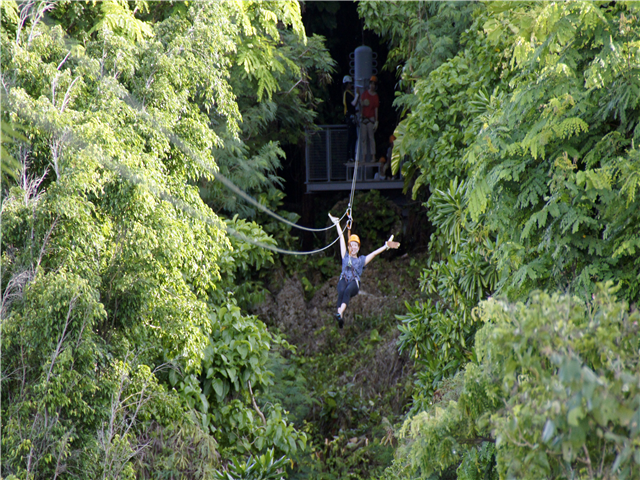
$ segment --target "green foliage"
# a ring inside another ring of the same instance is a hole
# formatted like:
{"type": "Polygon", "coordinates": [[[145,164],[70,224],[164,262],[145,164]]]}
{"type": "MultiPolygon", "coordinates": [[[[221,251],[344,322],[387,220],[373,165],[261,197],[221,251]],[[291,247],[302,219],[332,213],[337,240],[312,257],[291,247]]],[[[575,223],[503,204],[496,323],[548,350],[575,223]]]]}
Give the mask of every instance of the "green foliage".
{"type": "Polygon", "coordinates": [[[538,5],[495,14],[496,18],[486,23],[485,28],[491,38],[504,38],[504,26],[511,23],[519,35],[533,36],[531,46],[516,41],[508,49],[514,78],[509,99],[466,156],[474,163],[473,185],[486,184],[488,188],[476,198],[486,206],[469,210],[474,214],[486,210],[486,223],[493,230],[508,233],[495,260],[501,270],[501,290],[514,296],[535,287],[562,288],[568,285],[588,296],[594,289],[594,281],[611,279],[622,282],[623,294],[629,299],[637,298],[638,290],[634,252],[633,234],[622,225],[636,225],[633,210],[636,176],[638,123],[640,107],[636,99],[625,100],[627,93],[637,88],[638,49],[634,46],[640,33],[636,27],[637,13],[631,5],[622,4],[611,7],[576,2],[558,7],[538,5]],[[619,51],[628,52],[623,62],[618,56],[619,51]],[[545,22],[531,23],[535,17],[546,18],[545,22]],[[532,74],[538,82],[531,84],[532,74]]]}
{"type": "MultiPolygon", "coordinates": [[[[416,79],[411,92],[401,97],[409,112],[396,131],[398,148],[394,149],[395,163],[404,160],[404,174],[413,184],[414,194],[426,184],[433,194],[429,204],[429,218],[438,229],[432,240],[433,262],[422,278],[427,291],[444,299],[445,305],[465,305],[459,317],[496,289],[516,299],[535,288],[569,288],[588,297],[597,281],[620,280],[624,297],[635,301],[640,290],[637,273],[635,212],[640,104],[628,94],[638,88],[637,9],[631,4],[600,5],[589,2],[571,2],[561,5],[537,3],[512,4],[493,2],[474,9],[472,25],[461,35],[458,53],[416,79]],[[453,180],[465,189],[454,194],[453,180]],[[467,240],[460,240],[461,230],[467,230],[467,240]]],[[[405,49],[409,62],[433,65],[434,52],[405,49]]],[[[385,21],[371,18],[372,25],[385,21]]]]}
{"type": "MultiPolygon", "coordinates": [[[[612,281],[620,287],[619,296],[633,303],[638,301],[637,222],[638,143],[640,130],[639,78],[640,66],[638,8],[634,2],[601,3],[576,1],[559,3],[523,2],[490,2],[476,6],[470,25],[459,37],[459,47],[446,59],[431,50],[410,47],[413,34],[439,22],[438,18],[414,21],[418,28],[407,29],[397,16],[373,16],[377,8],[393,14],[394,6],[361,5],[368,24],[391,37],[406,68],[424,72],[406,84],[410,89],[398,97],[408,114],[396,130],[395,169],[401,164],[415,195],[427,185],[432,195],[429,201],[429,218],[437,229],[431,241],[431,262],[420,278],[429,300],[410,308],[401,327],[400,346],[419,361],[418,388],[426,393],[417,407],[426,409],[439,384],[431,382],[451,359],[451,353],[436,351],[451,334],[450,351],[459,352],[472,347],[473,338],[453,333],[472,330],[465,323],[479,301],[499,291],[512,299],[526,299],[534,289],[571,291],[585,302],[597,291],[597,282],[612,281]]],[[[583,416],[567,418],[566,404],[578,387],[560,374],[542,385],[548,370],[535,372],[521,381],[539,385],[521,396],[503,391],[501,395],[512,404],[511,416],[501,424],[494,415],[496,454],[500,477],[563,478],[636,475],[625,450],[635,433],[629,430],[619,437],[598,436],[595,417],[589,434],[576,433],[583,416]],[[550,446],[557,418],[550,420],[543,446],[535,437],[544,431],[537,397],[560,403],[567,436],[550,446]],[[546,395],[563,391],[570,397],[549,400],[546,395]],[[508,440],[499,432],[511,429],[508,440]]],[[[430,410],[420,447],[410,439],[406,444],[427,468],[421,474],[445,475],[455,466],[460,476],[473,463],[468,443],[451,444],[450,434],[474,424],[479,436],[489,438],[488,416],[475,418],[462,393],[459,403],[439,413],[430,410]],[[448,443],[455,446],[458,456],[437,449],[448,443]]],[[[570,354],[545,361],[551,375],[565,371],[570,354]]],[[[602,395],[615,398],[618,386],[604,382],[602,395]]],[[[520,357],[510,361],[513,369],[532,354],[523,351],[520,357]]],[[[620,358],[622,346],[612,345],[608,356],[620,358]]],[[[557,348],[570,348],[572,338],[559,338],[557,348]]],[[[399,466],[397,471],[409,478],[417,471],[399,466]]],[[[474,356],[457,356],[456,369],[474,356]]],[[[480,370],[469,364],[465,375],[479,375],[480,370]]],[[[508,341],[494,344],[509,356],[508,341]]],[[[582,363],[596,372],[592,360],[581,356],[582,363]]],[[[487,385],[500,385],[500,373],[487,385]]],[[[488,334],[475,340],[485,346],[488,334]]],[[[482,332],[494,332],[495,327],[487,325],[482,332]]],[[[483,462],[492,457],[487,446],[483,462]]],[[[487,387],[490,399],[498,395],[487,387]]],[[[623,429],[627,420],[616,418],[623,429]]],[[[615,325],[605,328],[614,335],[615,325]]],[[[581,386],[589,382],[583,374],[581,386]]]]}
{"type": "Polygon", "coordinates": [[[215,308],[216,313],[212,320],[212,327],[202,366],[201,383],[202,391],[191,382],[182,381],[177,387],[191,398],[190,406],[199,405],[206,425],[212,428],[225,458],[275,447],[280,454],[292,454],[305,447],[306,437],[304,433],[296,432],[291,424],[286,421],[285,414],[279,404],[271,404],[263,414],[256,402],[260,401],[258,394],[273,384],[273,373],[267,368],[269,364],[269,351],[273,344],[287,346],[286,342],[271,336],[264,324],[253,317],[243,316],[239,307],[231,302],[220,308],[215,308]]]}
{"type": "Polygon", "coordinates": [[[360,2],[358,8],[360,16],[366,18],[366,28],[372,30],[389,42],[392,47],[384,67],[390,70],[395,70],[398,64],[404,64],[399,73],[401,90],[411,88],[416,80],[427,76],[431,71],[456,54],[460,48],[460,36],[470,25],[473,13],[478,6],[475,2],[360,2]]]}
{"type": "MultiPolygon", "coordinates": [[[[3,136],[6,124],[21,125],[20,134],[2,146],[19,164],[21,173],[2,201],[2,475],[23,478],[187,478],[212,476],[223,458],[254,456],[268,450],[288,455],[305,447],[305,435],[295,430],[280,404],[263,402],[261,396],[272,383],[267,361],[272,346],[280,344],[255,317],[243,315],[228,288],[246,272],[272,261],[269,252],[227,238],[227,226],[265,244],[272,241],[259,225],[235,218],[224,222],[204,204],[194,183],[215,173],[214,151],[230,139],[239,141],[241,118],[233,87],[238,81],[232,56],[240,43],[261,28],[273,35],[280,23],[303,39],[297,3],[194,2],[166,11],[144,2],[23,3],[13,12],[14,3],[2,2],[3,136]],[[179,136],[188,148],[181,148],[169,132],[179,136]]],[[[267,144],[264,157],[277,158],[277,145],[267,144]]],[[[267,191],[266,202],[277,203],[283,196],[267,191]]]]}
{"type": "Polygon", "coordinates": [[[398,345],[401,352],[407,352],[414,362],[421,367],[417,374],[416,388],[417,392],[414,398],[414,405],[413,410],[423,409],[440,382],[446,377],[455,374],[471,357],[474,334],[477,328],[472,319],[462,319],[454,313],[443,311],[440,303],[434,304],[430,302],[421,304],[417,303],[414,305],[406,304],[408,312],[406,315],[396,315],[397,319],[402,322],[398,327],[400,334],[398,341],[398,345]]]}
{"type": "MultiPolygon", "coordinates": [[[[298,143],[303,140],[306,128],[312,128],[318,101],[312,93],[311,77],[328,78],[336,63],[330,58],[321,37],[306,38],[300,22],[299,6],[297,2],[277,2],[251,6],[239,1],[243,8],[236,21],[244,26],[236,42],[237,50],[229,53],[229,83],[232,88],[241,118],[238,137],[229,134],[224,122],[214,122],[214,129],[222,141],[213,151],[220,173],[267,208],[294,223],[299,219],[298,215],[282,210],[283,199],[282,180],[277,174],[284,154],[281,145],[298,143]]],[[[291,228],[262,212],[210,178],[201,178],[199,184],[201,196],[211,208],[230,217],[237,215],[242,219],[254,221],[273,238],[280,248],[295,250],[300,248],[297,239],[291,235],[291,228]]],[[[269,273],[259,268],[251,270],[243,270],[229,287],[244,306],[254,304],[261,294],[262,285],[269,273]]],[[[275,257],[273,267],[292,267],[293,261],[289,258],[275,257]]]]}
{"type": "Polygon", "coordinates": [[[377,436],[371,443],[366,436],[354,436],[349,438],[350,432],[342,432],[325,441],[324,445],[318,445],[315,450],[315,455],[307,459],[298,468],[298,472],[291,473],[290,478],[318,478],[330,480],[338,480],[344,478],[363,480],[374,477],[387,465],[391,463],[393,456],[393,449],[381,441],[385,431],[381,428],[375,428],[373,434],[377,436]]]}
{"type": "Polygon", "coordinates": [[[399,327],[398,346],[401,352],[406,351],[420,368],[417,373],[417,392],[414,396],[413,412],[425,408],[426,403],[443,379],[456,373],[472,358],[474,337],[478,325],[472,311],[478,303],[494,290],[498,279],[495,267],[489,262],[496,248],[480,224],[470,220],[466,210],[466,195],[468,184],[454,179],[446,191],[436,190],[431,196],[428,203],[435,232],[432,236],[431,257],[420,275],[420,289],[429,296],[426,300],[407,306],[408,314],[395,316],[403,323],[399,327]]]}
{"type": "Polygon", "coordinates": [[[0,8],[0,12],[2,16],[2,34],[5,35],[9,32],[4,31],[7,28],[15,27],[19,20],[19,11],[18,6],[15,1],[6,1],[8,2],[3,2],[0,8]]]}
{"type": "Polygon", "coordinates": [[[255,458],[249,457],[244,464],[235,459],[230,465],[227,472],[216,471],[216,478],[220,480],[278,480],[284,478],[282,472],[287,462],[284,456],[275,461],[273,450],[268,450],[265,454],[255,458]]]}
{"type": "MultiPolygon", "coordinates": [[[[469,39],[465,49],[435,70],[427,77],[418,81],[414,89],[415,95],[407,97],[404,101],[411,112],[398,127],[396,133],[398,149],[394,148],[392,163],[395,171],[404,158],[403,172],[408,179],[417,177],[413,186],[413,196],[423,185],[429,185],[430,190],[444,189],[448,183],[456,177],[465,178],[468,167],[461,152],[475,140],[481,119],[480,114],[487,115],[494,108],[495,96],[487,98],[486,91],[494,91],[499,75],[492,67],[499,61],[498,53],[485,48],[481,39],[469,39]],[[470,108],[476,110],[475,115],[468,115],[470,108]]],[[[478,28],[477,21],[470,29],[478,28]]]]}
{"type": "Polygon", "coordinates": [[[19,131],[19,127],[9,124],[3,120],[1,125],[0,150],[0,171],[2,175],[2,183],[6,185],[10,181],[16,181],[19,175],[20,165],[19,161],[10,154],[7,145],[26,140],[26,139],[19,131]]]}
{"type": "Polygon", "coordinates": [[[435,401],[433,406],[407,420],[400,434],[411,439],[396,457],[396,471],[404,470],[406,478],[424,477],[455,466],[461,478],[476,478],[483,473],[496,477],[539,478],[633,478],[638,475],[638,409],[640,398],[638,370],[639,355],[637,311],[629,311],[627,303],[615,301],[609,284],[588,305],[569,295],[533,294],[527,303],[510,304],[503,301],[489,300],[481,304],[480,315],[485,325],[477,334],[476,349],[477,363],[467,364],[457,397],[435,401]]]}
{"type": "MultiPolygon", "coordinates": [[[[100,9],[102,16],[92,29],[88,32],[89,36],[94,31],[112,32],[123,36],[137,42],[143,41],[145,37],[149,37],[153,36],[153,30],[151,25],[136,18],[134,13],[129,8],[126,2],[115,0],[105,0],[100,3],[100,9]]],[[[140,2],[144,7],[147,2],[140,2]]]]}
{"type": "MultiPolygon", "coordinates": [[[[263,300],[263,287],[260,279],[266,267],[274,262],[272,254],[264,249],[232,236],[229,236],[232,250],[228,254],[221,258],[220,265],[228,273],[222,281],[220,293],[226,295],[230,291],[243,307],[253,305],[263,300]]],[[[254,241],[267,245],[275,245],[274,239],[266,233],[262,226],[255,222],[249,222],[239,218],[237,214],[232,219],[226,219],[225,224],[239,234],[254,241]]]]}
{"type": "Polygon", "coordinates": [[[140,478],[149,479],[158,477],[158,472],[163,472],[164,475],[175,478],[188,478],[192,476],[212,476],[219,465],[220,458],[217,449],[217,443],[207,430],[200,427],[197,418],[192,414],[187,422],[176,422],[166,426],[155,424],[149,430],[147,438],[153,442],[154,449],[145,449],[136,456],[135,468],[140,478]]]}

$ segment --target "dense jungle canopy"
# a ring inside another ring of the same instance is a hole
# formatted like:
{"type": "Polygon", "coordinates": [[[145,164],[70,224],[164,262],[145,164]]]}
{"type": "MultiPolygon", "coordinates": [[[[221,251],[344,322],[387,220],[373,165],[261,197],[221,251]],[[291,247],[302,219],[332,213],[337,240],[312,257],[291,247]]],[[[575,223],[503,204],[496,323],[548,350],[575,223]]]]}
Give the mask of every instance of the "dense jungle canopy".
{"type": "MultiPolygon", "coordinates": [[[[229,192],[217,179],[221,174],[272,211],[295,223],[300,215],[282,209],[285,196],[281,166],[315,121],[329,85],[344,74],[323,36],[305,32],[304,1],[143,1],[1,0],[2,121],[0,478],[10,479],[440,479],[634,479],[640,474],[640,195],[640,1],[356,2],[362,28],[389,48],[384,70],[396,78],[393,172],[402,171],[407,196],[421,206],[431,234],[427,253],[409,250],[377,260],[363,278],[363,290],[343,332],[332,323],[339,261],[332,251],[304,259],[276,254],[267,247],[301,250],[295,231],[229,192]]],[[[374,245],[390,233],[411,237],[400,210],[376,191],[358,196],[363,234],[374,245]]],[[[308,8],[328,21],[345,7],[328,2],[308,8]]]]}

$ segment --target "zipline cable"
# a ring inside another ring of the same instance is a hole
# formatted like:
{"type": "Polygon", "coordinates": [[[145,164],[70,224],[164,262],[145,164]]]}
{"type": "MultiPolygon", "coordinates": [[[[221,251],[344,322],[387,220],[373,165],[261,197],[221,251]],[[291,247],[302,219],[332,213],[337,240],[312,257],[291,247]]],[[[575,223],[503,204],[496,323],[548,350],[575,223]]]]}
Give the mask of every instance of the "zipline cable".
{"type": "Polygon", "coordinates": [[[139,185],[143,185],[160,198],[168,202],[185,213],[206,223],[213,226],[225,228],[229,234],[247,243],[282,254],[293,255],[309,255],[319,253],[333,246],[340,238],[339,236],[331,243],[321,248],[315,250],[302,252],[282,249],[276,246],[255,240],[241,233],[220,220],[214,220],[209,215],[205,215],[183,201],[174,197],[165,191],[157,188],[151,185],[136,174],[129,171],[129,169],[121,164],[113,164],[104,158],[104,164],[111,164],[112,171],[116,170],[121,177],[139,185]]]}
{"type": "MultiPolygon", "coordinates": [[[[323,232],[332,229],[333,225],[323,228],[315,228],[305,227],[292,222],[279,215],[263,205],[238,187],[218,171],[216,171],[212,168],[189,146],[179,137],[172,132],[168,131],[163,127],[148,113],[142,109],[140,103],[129,94],[124,97],[124,101],[135,111],[142,116],[154,126],[158,130],[169,137],[170,141],[176,145],[180,150],[198,163],[200,167],[206,170],[218,180],[227,188],[257,208],[281,222],[298,229],[311,232],[323,232]]],[[[340,219],[344,219],[348,212],[348,209],[340,219]]]]}
{"type": "Polygon", "coordinates": [[[353,207],[353,203],[358,171],[358,161],[360,153],[360,147],[359,142],[356,149],[356,155],[354,167],[354,173],[352,179],[352,183],[349,200],[348,207],[350,209],[353,207]]]}
{"type": "MultiPolygon", "coordinates": [[[[102,153],[102,149],[96,145],[99,151],[95,152],[104,167],[114,172],[124,179],[137,185],[145,186],[148,190],[186,214],[217,228],[223,228],[231,235],[247,243],[282,254],[293,255],[309,255],[319,253],[333,246],[340,239],[340,235],[331,243],[319,249],[304,252],[287,250],[252,239],[231,227],[219,218],[215,219],[198,211],[193,207],[182,200],[176,198],[164,190],[156,187],[129,170],[125,165],[112,161],[102,153]]],[[[50,122],[40,116],[35,117],[29,114],[25,114],[18,108],[17,114],[29,120],[42,129],[65,138],[70,144],[87,149],[91,146],[69,129],[62,129],[55,126],[50,122]]],[[[178,136],[171,134],[176,139],[181,142],[178,136]]]]}
{"type": "MultiPolygon", "coordinates": [[[[205,166],[209,172],[227,188],[259,209],[281,222],[298,229],[311,232],[321,232],[329,230],[334,227],[333,225],[323,228],[312,228],[299,225],[288,220],[267,208],[234,184],[219,172],[213,172],[210,167],[205,166]]],[[[346,211],[340,219],[341,220],[347,215],[346,211]]]]}
{"type": "MultiPolygon", "coordinates": [[[[352,183],[350,195],[346,213],[347,217],[347,224],[348,238],[352,237],[351,236],[351,228],[353,224],[353,219],[352,214],[354,203],[355,192],[358,173],[358,163],[360,154],[360,150],[361,146],[360,137],[362,124],[360,118],[360,127],[358,131],[358,140],[356,146],[356,152],[354,165],[354,169],[352,179],[352,183]]],[[[343,216],[340,220],[345,217],[343,216]]]]}

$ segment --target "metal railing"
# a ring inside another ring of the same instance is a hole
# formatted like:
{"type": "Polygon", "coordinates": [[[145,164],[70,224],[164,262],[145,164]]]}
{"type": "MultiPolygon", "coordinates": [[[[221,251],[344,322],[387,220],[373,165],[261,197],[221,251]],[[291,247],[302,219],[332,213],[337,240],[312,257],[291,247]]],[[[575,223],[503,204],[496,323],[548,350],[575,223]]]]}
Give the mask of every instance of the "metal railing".
{"type": "Polygon", "coordinates": [[[348,134],[346,125],[321,125],[315,130],[307,132],[305,152],[307,192],[350,190],[353,176],[357,175],[356,190],[385,189],[400,189],[404,186],[402,178],[375,180],[375,174],[379,169],[379,162],[359,162],[358,171],[354,173],[354,161],[349,157],[348,146],[348,134]]]}
{"type": "Polygon", "coordinates": [[[348,162],[347,139],[347,125],[320,125],[316,131],[307,133],[306,144],[306,179],[307,183],[340,181],[347,181],[347,168],[345,164],[348,162]]]}

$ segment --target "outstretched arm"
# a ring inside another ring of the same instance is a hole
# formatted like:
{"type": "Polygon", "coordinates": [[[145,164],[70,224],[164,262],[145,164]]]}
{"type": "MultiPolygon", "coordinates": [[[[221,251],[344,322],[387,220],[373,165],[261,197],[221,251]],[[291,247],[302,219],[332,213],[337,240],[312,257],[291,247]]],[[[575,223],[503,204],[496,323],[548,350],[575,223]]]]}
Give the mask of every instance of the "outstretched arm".
{"type": "Polygon", "coordinates": [[[340,224],[340,220],[336,217],[332,216],[329,212],[329,217],[330,219],[336,227],[337,230],[339,235],[341,252],[341,258],[345,258],[344,257],[346,253],[346,245],[342,230],[340,224]]]}
{"type": "Polygon", "coordinates": [[[378,255],[383,252],[391,248],[396,249],[401,245],[397,242],[393,242],[393,236],[392,234],[388,241],[384,245],[373,252],[369,254],[365,257],[365,266],[378,255]]]}
{"type": "Polygon", "coordinates": [[[359,94],[358,90],[355,91],[353,102],[352,100],[351,105],[355,107],[357,104],[359,100],[359,94]]]}

